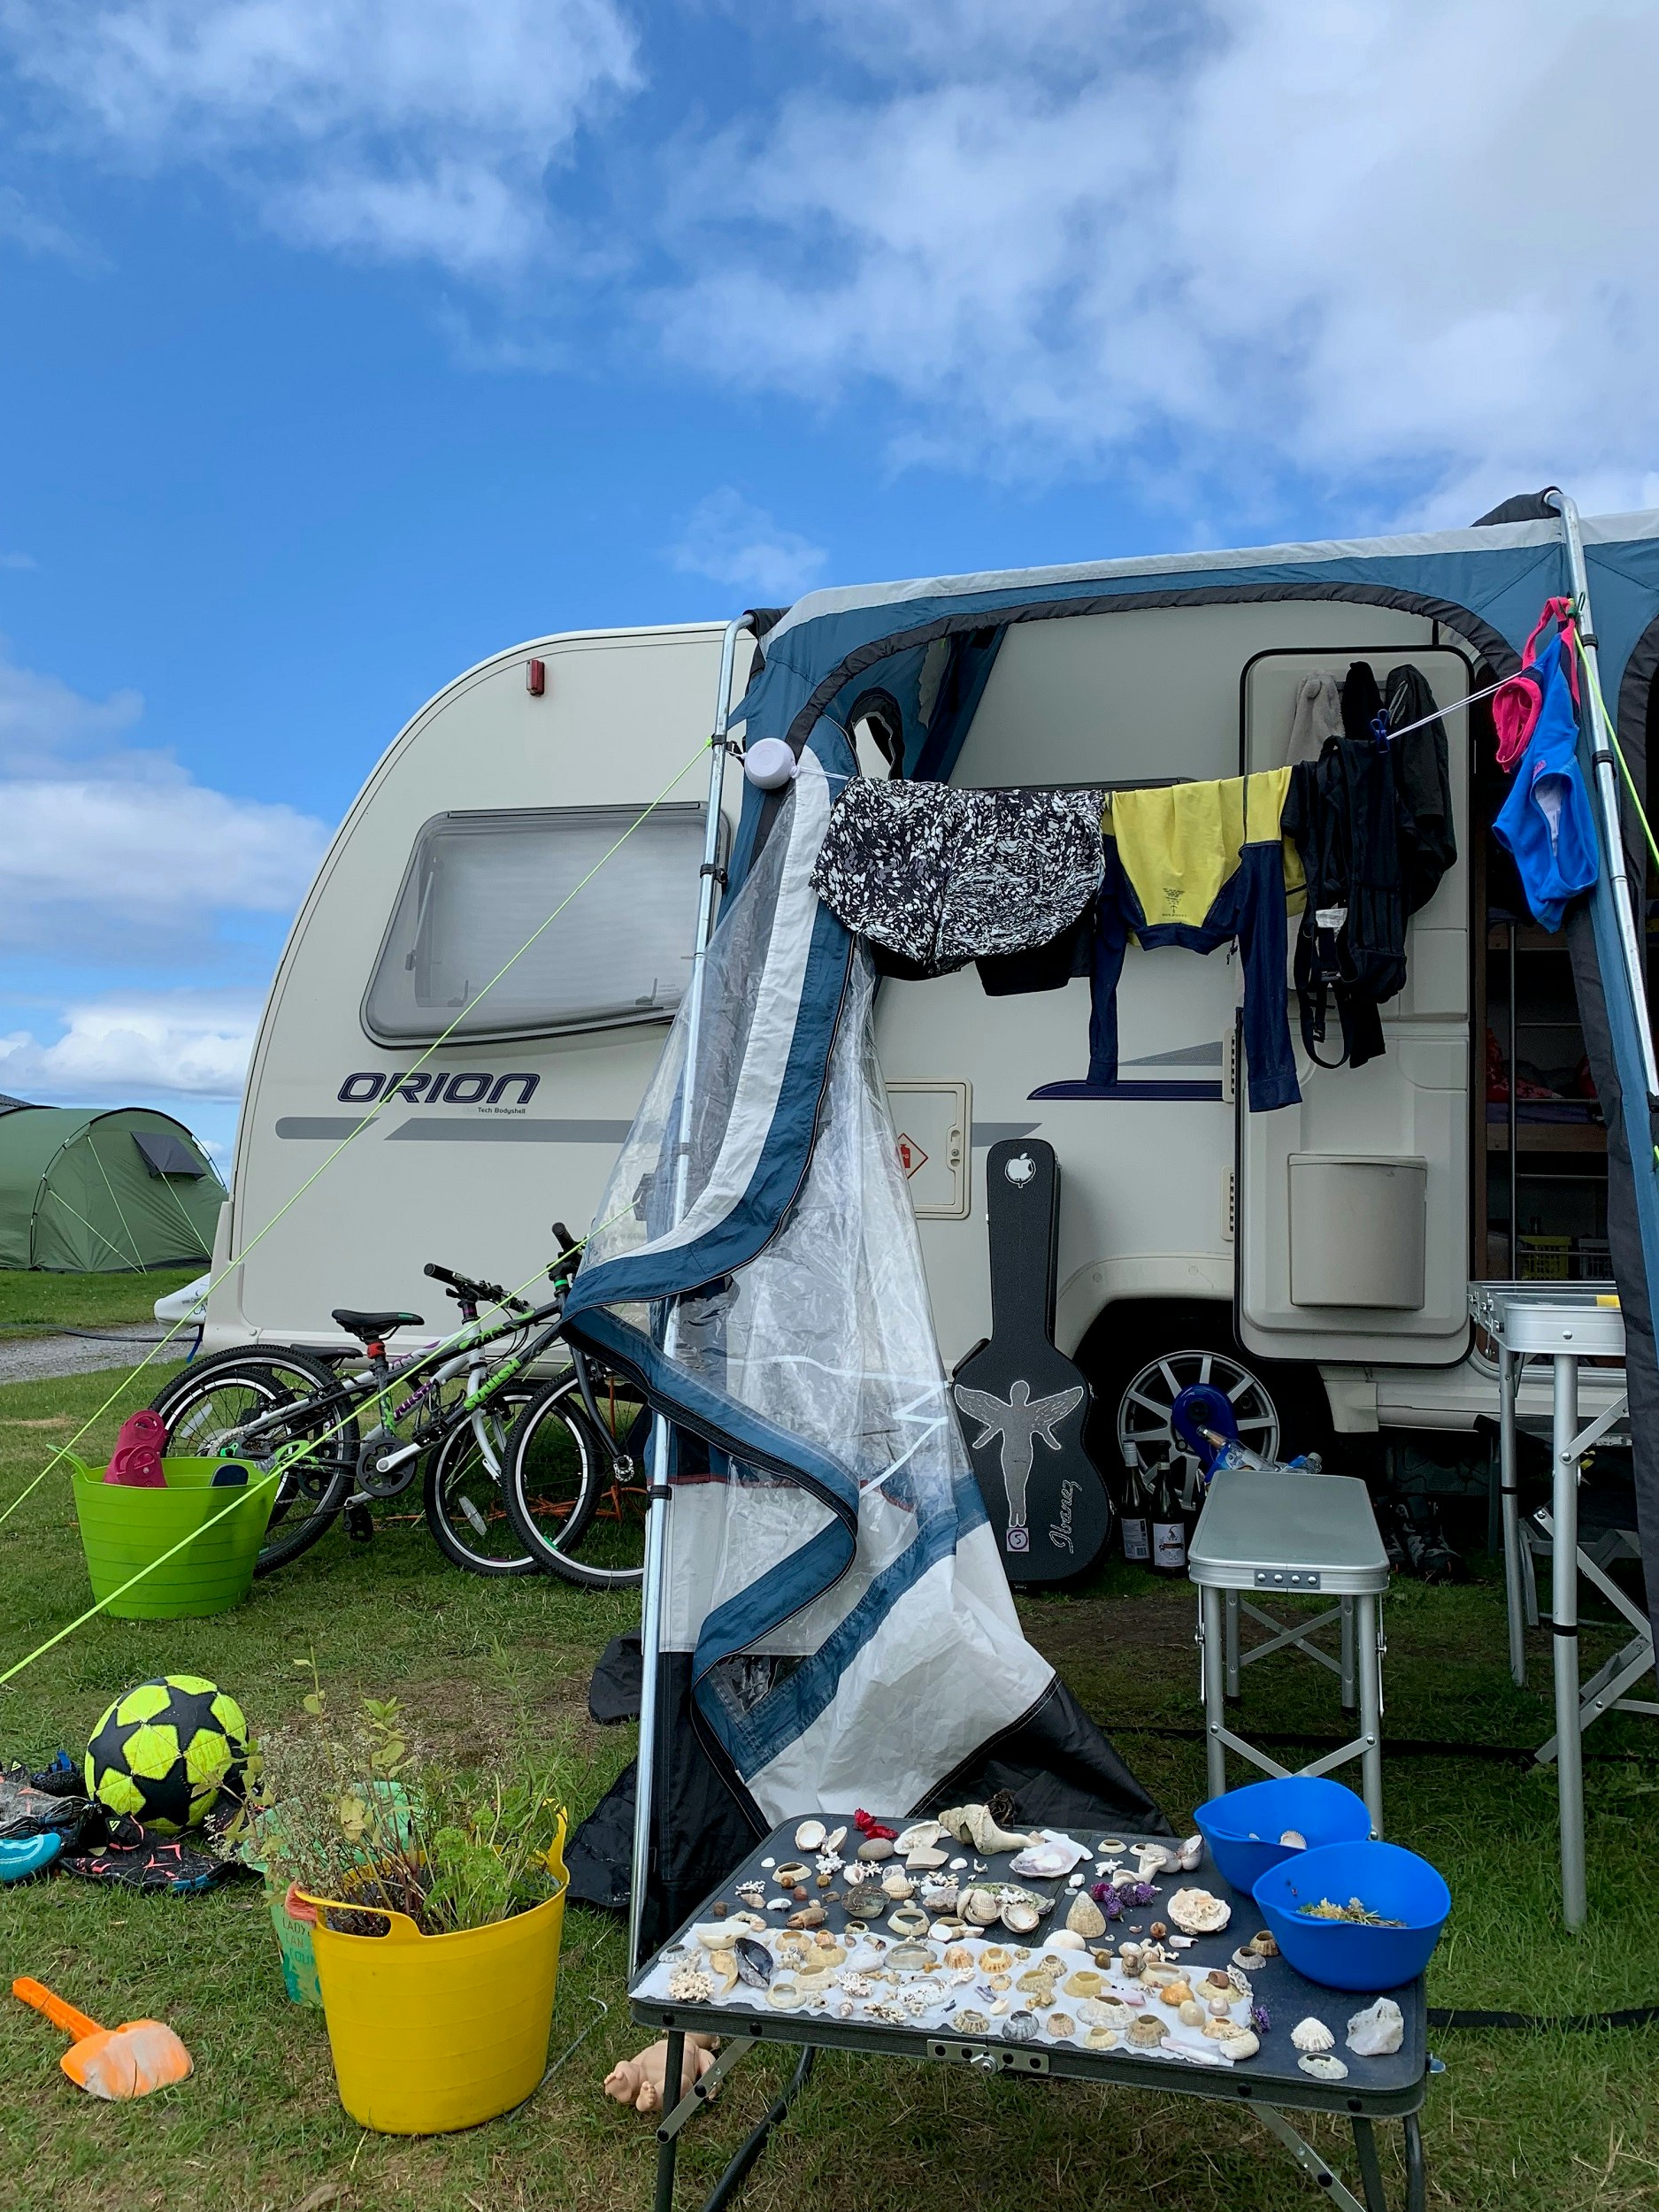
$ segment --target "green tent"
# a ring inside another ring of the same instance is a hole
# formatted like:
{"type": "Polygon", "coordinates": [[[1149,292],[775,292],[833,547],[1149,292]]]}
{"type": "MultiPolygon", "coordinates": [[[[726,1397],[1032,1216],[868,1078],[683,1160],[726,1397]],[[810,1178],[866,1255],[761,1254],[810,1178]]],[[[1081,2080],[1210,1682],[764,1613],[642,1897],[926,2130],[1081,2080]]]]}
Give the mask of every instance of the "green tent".
{"type": "Polygon", "coordinates": [[[62,1271],[133,1271],[204,1262],[210,1257],[225,1187],[189,1130],[166,1114],[144,1109],[100,1110],[35,1106],[6,1100],[0,1103],[0,1269],[42,1269],[62,1271]]]}

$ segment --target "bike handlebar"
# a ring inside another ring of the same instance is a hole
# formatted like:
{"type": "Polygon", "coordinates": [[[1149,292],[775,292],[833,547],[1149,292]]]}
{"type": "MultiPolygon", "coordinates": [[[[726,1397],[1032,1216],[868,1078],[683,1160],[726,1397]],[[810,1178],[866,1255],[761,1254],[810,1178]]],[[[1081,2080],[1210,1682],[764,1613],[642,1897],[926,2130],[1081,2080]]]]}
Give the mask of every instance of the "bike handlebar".
{"type": "Polygon", "coordinates": [[[450,1295],[461,1301],[495,1304],[514,1311],[527,1312],[531,1310],[524,1300],[510,1295],[501,1285],[472,1279],[435,1263],[426,1263],[423,1271],[428,1277],[449,1286],[450,1295]]]}

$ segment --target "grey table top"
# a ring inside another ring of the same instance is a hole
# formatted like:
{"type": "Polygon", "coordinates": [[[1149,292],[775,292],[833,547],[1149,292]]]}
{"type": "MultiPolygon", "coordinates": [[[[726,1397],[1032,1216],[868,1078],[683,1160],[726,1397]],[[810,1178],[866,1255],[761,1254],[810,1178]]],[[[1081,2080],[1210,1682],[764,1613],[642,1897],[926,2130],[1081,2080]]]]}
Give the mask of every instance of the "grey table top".
{"type": "Polygon", "coordinates": [[[1388,1586],[1388,1563],[1365,1485],[1356,1479],[1326,1474],[1276,1473],[1224,1470],[1214,1477],[1187,1552],[1192,1582],[1202,1587],[1343,1596],[1381,1593],[1388,1586]]]}
{"type": "Polygon", "coordinates": [[[1624,1322],[1614,1283],[1479,1281],[1469,1285],[1469,1307],[1472,1318],[1510,1352],[1532,1355],[1623,1358],[1625,1348],[1624,1322]]]}
{"type": "MultiPolygon", "coordinates": [[[[799,1816],[775,1830],[640,1970],[629,1988],[634,2019],[651,2029],[703,2030],[748,2040],[817,2045],[877,2055],[984,2063],[1025,2061],[1018,2070],[1349,2116],[1391,2116],[1417,2110],[1424,2101],[1428,2067],[1424,1978],[1384,1993],[1340,1993],[1310,1982],[1275,1955],[1251,1975],[1251,1996],[1266,2016],[1258,2055],[1245,2062],[1216,2065],[1185,2062],[1179,2053],[1085,2049],[1080,2040],[1042,2034],[1034,2043],[1010,2046],[994,2022],[988,2033],[953,2026],[954,2011],[984,2008],[987,1993],[973,1985],[942,1989],[939,2007],[911,2025],[838,2016],[833,1993],[813,2010],[772,2010],[760,1992],[738,1984],[727,1996],[701,2002],[672,2001],[666,1992],[673,1965],[699,1955],[692,1929],[720,1912],[728,1919],[745,1909],[736,1885],[757,1879],[776,1895],[773,1870],[791,1859],[811,1859],[794,1845],[799,1816]],[[1403,2045],[1392,2055],[1363,2059],[1346,2047],[1348,2021],[1386,1993],[1405,2016],[1403,2045]],[[1291,2031],[1311,2016],[1328,2025],[1348,2075],[1338,2084],[1321,2083],[1301,2070],[1291,2031]]],[[[1191,1978],[1220,1965],[1263,1924],[1252,1897],[1227,1884],[1207,1853],[1194,1873],[1160,1873],[1154,1900],[1112,1922],[1103,1942],[1114,1951],[1125,1938],[1144,1943],[1170,1892],[1180,1887],[1202,1886],[1232,1908],[1228,1928],[1171,1955],[1191,1978]]],[[[1009,1853],[977,1862],[971,1852],[952,1849],[967,1880],[1010,1881],[1056,1905],[1041,1929],[1061,1926],[1073,1892],[1064,1879],[1014,1877],[1009,1853]]],[[[1118,1845],[1107,1858],[1133,1860],[1134,1838],[1090,1828],[1071,1831],[1091,1848],[1078,1870],[1092,1883],[1102,1840],[1118,1845]]],[[[838,1936],[849,1916],[838,1878],[827,1907],[826,1930],[838,1936]]],[[[1041,1932],[1021,1939],[993,1927],[984,1936],[1041,1955],[1041,1932]]],[[[818,1816],[829,1826],[848,1828],[848,1849],[858,1840],[850,1813],[825,1811],[818,1816]]],[[[889,1946],[899,1940],[872,1916],[872,1927],[889,1946]]],[[[1066,1955],[1080,1967],[1092,1963],[1087,1951],[1066,1955]]],[[[764,1913],[770,1928],[781,1926],[783,1912],[764,1913]]],[[[887,1816],[886,1825],[902,1831],[908,1816],[887,1816]]]]}

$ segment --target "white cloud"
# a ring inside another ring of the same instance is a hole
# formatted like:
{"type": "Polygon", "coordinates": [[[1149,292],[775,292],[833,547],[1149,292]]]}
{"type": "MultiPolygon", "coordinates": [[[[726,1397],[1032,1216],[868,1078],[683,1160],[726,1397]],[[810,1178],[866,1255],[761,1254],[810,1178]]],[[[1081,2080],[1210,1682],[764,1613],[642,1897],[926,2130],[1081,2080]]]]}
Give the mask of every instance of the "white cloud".
{"type": "Polygon", "coordinates": [[[313,876],[327,835],[324,825],[287,805],[234,797],[196,782],[166,752],[140,750],[123,742],[142,713],[142,701],[129,690],[95,702],[62,682],[0,660],[0,810],[5,826],[0,843],[0,948],[98,949],[106,957],[141,962],[166,943],[188,939],[199,949],[217,915],[227,912],[288,915],[296,907],[313,876]]]}
{"type": "Polygon", "coordinates": [[[705,576],[741,592],[752,592],[762,603],[790,603],[818,580],[827,558],[826,551],[796,532],[780,526],[767,511],[751,503],[729,485],[705,495],[687,518],[679,542],[670,550],[672,565],[680,572],[705,576]]]}
{"type": "Polygon", "coordinates": [[[1037,0],[1032,15],[977,0],[918,0],[900,17],[884,0],[805,0],[869,80],[836,96],[809,88],[710,146],[675,194],[676,242],[688,276],[658,307],[677,356],[729,380],[841,403],[879,388],[902,403],[898,451],[1040,474],[1085,461],[1192,490],[1201,480],[1247,502],[1286,469],[1354,494],[1365,482],[1459,520],[1504,493],[1563,476],[1616,501],[1632,496],[1659,446],[1659,222],[1647,188],[1659,12],[1647,0],[1567,10],[1537,0],[1230,0],[1165,11],[1037,0]]]}
{"type": "Polygon", "coordinates": [[[205,161],[247,188],[273,227],[306,242],[400,258],[428,258],[471,273],[516,265],[548,238],[544,172],[568,153],[579,128],[638,83],[634,37],[612,0],[87,0],[67,10],[56,0],[0,0],[0,37],[40,97],[42,111],[71,142],[144,168],[205,161]]]}
{"type": "Polygon", "coordinates": [[[44,1045],[27,1031],[0,1036],[0,1090],[39,1102],[91,1100],[157,1093],[231,1100],[241,1094],[259,1016],[259,1002],[249,999],[214,999],[182,993],[104,1000],[65,1010],[62,1035],[44,1045]]]}
{"type": "Polygon", "coordinates": [[[19,551],[0,552],[0,570],[17,572],[35,571],[39,565],[34,557],[19,551]]]}

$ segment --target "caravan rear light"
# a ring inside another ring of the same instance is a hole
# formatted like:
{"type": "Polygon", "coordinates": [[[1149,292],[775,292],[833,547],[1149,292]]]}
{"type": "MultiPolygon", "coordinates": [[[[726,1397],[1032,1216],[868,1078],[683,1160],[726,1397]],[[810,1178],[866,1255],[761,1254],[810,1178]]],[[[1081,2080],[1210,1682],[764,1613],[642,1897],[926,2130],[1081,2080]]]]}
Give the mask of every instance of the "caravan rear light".
{"type": "Polygon", "coordinates": [[[538,658],[530,658],[526,665],[526,689],[531,695],[539,697],[544,695],[546,687],[545,662],[538,658]]]}

